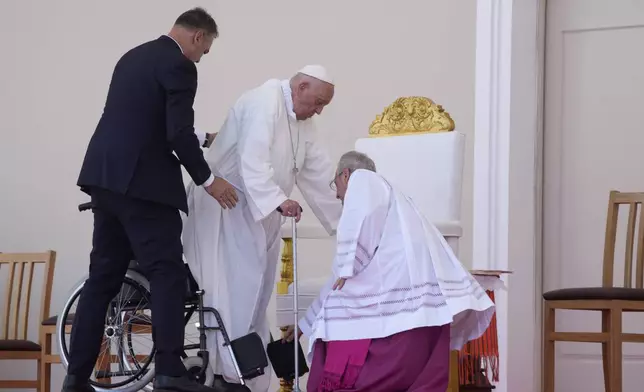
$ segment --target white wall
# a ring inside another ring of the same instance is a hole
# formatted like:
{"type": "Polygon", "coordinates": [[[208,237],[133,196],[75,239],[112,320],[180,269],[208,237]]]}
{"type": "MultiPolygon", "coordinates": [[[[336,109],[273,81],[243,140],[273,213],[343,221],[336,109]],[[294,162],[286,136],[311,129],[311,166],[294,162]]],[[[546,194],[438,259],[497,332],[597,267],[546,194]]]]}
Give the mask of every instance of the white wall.
{"type": "MultiPolygon", "coordinates": [[[[318,120],[319,128],[329,135],[325,142],[334,160],[351,147],[357,138],[366,136],[370,122],[398,96],[420,95],[432,98],[452,114],[459,131],[467,135],[463,208],[464,236],[460,246],[463,262],[471,264],[472,162],[474,102],[475,0],[328,1],[324,3],[283,0],[246,2],[238,1],[116,1],[105,2],[24,0],[0,2],[0,46],[2,50],[0,77],[0,252],[54,249],[58,252],[52,307],[53,312],[61,307],[71,286],[87,271],[91,232],[91,214],[78,214],[76,206],[87,198],[74,186],[85,148],[100,115],[113,67],[120,55],[133,46],[164,34],[182,11],[199,4],[212,12],[220,27],[221,35],[199,66],[200,85],[195,107],[197,127],[207,131],[217,131],[229,106],[241,92],[273,77],[286,78],[307,63],[322,63],[336,76],[336,98],[318,120]]],[[[303,277],[326,272],[332,244],[302,243],[303,277]]],[[[4,361],[0,366],[0,379],[32,374],[4,361]]],[[[59,386],[61,371],[56,369],[54,386],[59,386]]]]}

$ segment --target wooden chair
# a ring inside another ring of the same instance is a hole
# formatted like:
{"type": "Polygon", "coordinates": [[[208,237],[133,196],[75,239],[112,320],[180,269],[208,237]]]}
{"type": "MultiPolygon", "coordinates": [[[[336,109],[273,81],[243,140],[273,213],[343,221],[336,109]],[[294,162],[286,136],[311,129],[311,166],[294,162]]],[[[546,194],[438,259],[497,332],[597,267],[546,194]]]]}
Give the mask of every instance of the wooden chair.
{"type": "Polygon", "coordinates": [[[5,287],[6,296],[4,313],[1,319],[0,336],[0,360],[34,360],[38,361],[37,374],[37,380],[0,380],[0,388],[35,389],[40,392],[41,362],[41,342],[28,341],[29,314],[31,302],[32,288],[35,266],[39,264],[44,264],[44,277],[42,289],[39,325],[49,314],[51,295],[56,255],[54,251],[42,253],[0,254],[0,269],[8,266],[8,277],[5,287]],[[23,291],[23,283],[27,286],[23,291]]]}
{"type": "MultiPolygon", "coordinates": [[[[41,357],[40,366],[40,392],[50,392],[51,388],[51,372],[52,364],[58,364],[62,363],[60,355],[53,352],[52,338],[56,335],[56,327],[58,316],[53,316],[46,319],[41,323],[40,332],[41,357]]],[[[65,329],[68,334],[70,333],[74,314],[70,314],[67,319],[65,329]]]]}
{"type": "Polygon", "coordinates": [[[554,392],[555,382],[555,341],[601,343],[605,389],[608,392],[622,392],[622,342],[644,343],[644,334],[622,333],[622,317],[624,312],[644,312],[644,207],[644,193],[623,193],[612,191],[609,199],[603,259],[603,272],[602,287],[570,288],[555,290],[544,293],[545,306],[544,323],[544,360],[543,383],[544,392],[554,392]],[[602,332],[597,333],[583,332],[555,332],[555,309],[598,311],[602,312],[602,332]],[[626,205],[630,206],[627,227],[623,286],[614,286],[614,259],[619,205],[626,205]],[[635,274],[633,274],[633,253],[636,248],[635,274]],[[639,222],[636,227],[639,206],[639,222]]]}

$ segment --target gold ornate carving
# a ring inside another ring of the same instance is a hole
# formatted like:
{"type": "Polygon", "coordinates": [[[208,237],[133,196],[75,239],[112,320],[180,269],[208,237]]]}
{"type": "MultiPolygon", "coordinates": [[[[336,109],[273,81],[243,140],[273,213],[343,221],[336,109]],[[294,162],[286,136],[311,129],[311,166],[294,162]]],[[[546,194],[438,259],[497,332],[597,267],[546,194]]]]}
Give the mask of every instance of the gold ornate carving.
{"type": "Polygon", "coordinates": [[[277,294],[283,295],[288,294],[288,290],[289,286],[293,281],[293,244],[291,238],[283,238],[284,246],[283,244],[282,252],[280,274],[280,280],[277,284],[277,294]]]}
{"type": "Polygon", "coordinates": [[[369,128],[369,136],[373,137],[382,136],[390,136],[410,134],[426,133],[449,132],[454,130],[455,124],[452,118],[442,107],[426,97],[413,96],[399,98],[386,108],[382,114],[378,115],[369,128]]]}

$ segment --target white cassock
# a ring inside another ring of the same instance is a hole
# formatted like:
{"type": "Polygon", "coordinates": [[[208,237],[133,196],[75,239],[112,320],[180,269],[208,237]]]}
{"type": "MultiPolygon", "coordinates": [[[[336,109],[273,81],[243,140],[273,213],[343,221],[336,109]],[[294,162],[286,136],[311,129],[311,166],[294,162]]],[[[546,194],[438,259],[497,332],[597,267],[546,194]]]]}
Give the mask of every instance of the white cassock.
{"type": "MultiPolygon", "coordinates": [[[[207,160],[214,174],[230,182],[237,190],[239,201],[236,208],[225,210],[201,187],[190,184],[188,188],[189,215],[184,219],[183,243],[186,260],[197,282],[205,292],[205,304],[217,309],[220,313],[231,340],[257,331],[266,346],[270,339],[266,310],[273,291],[280,246],[280,228],[285,219],[275,209],[289,197],[296,183],[311,210],[303,213],[314,213],[331,236],[334,232],[341,213],[341,205],[328,185],[334,174],[333,166],[317,140],[312,119],[296,121],[288,80],[270,80],[264,84],[242,95],[229,112],[226,120],[207,156],[207,160]],[[294,171],[294,157],[299,172],[294,171]]],[[[222,375],[229,382],[239,382],[227,349],[221,346],[223,342],[220,334],[212,332],[207,335],[211,366],[215,373],[222,375]]],[[[248,385],[253,392],[268,391],[271,375],[270,364],[265,375],[249,381],[248,385]]],[[[209,315],[206,320],[209,326],[216,326],[215,319],[209,315]]]]}
{"type": "Polygon", "coordinates": [[[476,280],[461,264],[437,228],[424,218],[409,198],[397,191],[379,174],[365,170],[357,170],[350,177],[342,214],[337,230],[337,249],[333,264],[333,276],[299,322],[299,327],[309,339],[308,355],[311,360],[315,340],[331,341],[381,338],[416,328],[451,324],[451,349],[460,349],[468,341],[480,337],[488,327],[495,310],[494,304],[476,280]],[[338,277],[348,278],[341,290],[332,291],[332,286],[338,277]]]}

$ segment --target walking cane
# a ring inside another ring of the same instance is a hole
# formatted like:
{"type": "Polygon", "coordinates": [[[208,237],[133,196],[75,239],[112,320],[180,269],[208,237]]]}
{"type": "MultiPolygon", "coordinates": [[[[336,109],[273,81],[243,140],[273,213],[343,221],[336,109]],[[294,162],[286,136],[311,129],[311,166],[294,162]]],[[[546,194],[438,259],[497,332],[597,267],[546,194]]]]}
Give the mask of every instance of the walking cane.
{"type": "MultiPolygon", "coordinates": [[[[298,326],[299,318],[298,313],[299,309],[298,298],[298,284],[297,261],[297,228],[296,217],[292,217],[292,240],[293,248],[292,246],[293,258],[293,284],[294,328],[294,365],[295,369],[294,378],[294,387],[293,392],[301,392],[299,385],[299,341],[298,326]]],[[[283,212],[280,206],[276,210],[281,213],[283,212]]],[[[300,206],[300,212],[304,211],[300,206]]]]}
{"type": "Polygon", "coordinates": [[[298,324],[299,320],[298,313],[299,309],[298,300],[298,283],[297,260],[297,227],[296,218],[292,218],[292,233],[293,255],[293,295],[294,317],[294,368],[295,366],[294,392],[300,392],[299,381],[299,347],[298,324]]]}

